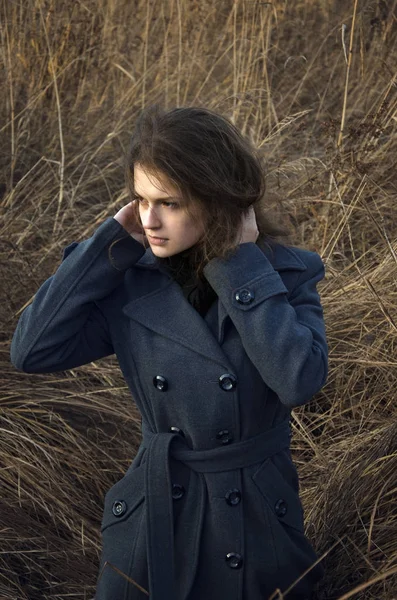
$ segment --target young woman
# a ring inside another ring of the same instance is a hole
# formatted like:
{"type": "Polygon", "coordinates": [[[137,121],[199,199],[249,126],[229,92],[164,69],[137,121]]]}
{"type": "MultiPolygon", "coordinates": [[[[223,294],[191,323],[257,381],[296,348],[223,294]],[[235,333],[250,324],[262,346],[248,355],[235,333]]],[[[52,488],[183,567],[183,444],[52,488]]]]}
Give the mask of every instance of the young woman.
{"type": "Polygon", "coordinates": [[[290,456],[290,412],[293,407],[306,403],[326,382],[329,358],[322,309],[316,285],[324,276],[324,266],[319,254],[275,241],[288,230],[270,224],[263,202],[264,172],[258,152],[228,119],[205,108],[185,107],[164,111],[154,104],[141,114],[133,134],[127,172],[132,201],[100,225],[91,238],[68,246],[56,273],[41,285],[32,304],[23,311],[12,341],[11,356],[14,366],[27,372],[43,373],[70,369],[115,353],[142,418],[142,443],[125,476],[106,493],[102,527],[103,550],[95,600],[140,600],[148,589],[151,600],[266,600],[277,588],[296,599],[309,598],[323,571],[305,534],[297,473],[290,456]]]}

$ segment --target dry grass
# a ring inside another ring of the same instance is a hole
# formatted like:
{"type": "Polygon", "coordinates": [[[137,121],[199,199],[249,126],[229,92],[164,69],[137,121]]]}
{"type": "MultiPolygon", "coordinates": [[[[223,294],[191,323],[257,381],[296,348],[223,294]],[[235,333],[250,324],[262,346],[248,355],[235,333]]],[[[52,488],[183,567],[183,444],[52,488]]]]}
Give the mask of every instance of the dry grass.
{"type": "Polygon", "coordinates": [[[2,283],[1,395],[0,400],[1,464],[1,499],[0,598],[26,600],[92,597],[99,557],[99,527],[104,493],[128,467],[139,438],[139,419],[115,360],[108,359],[66,373],[33,376],[19,373],[9,364],[9,344],[18,316],[38,287],[58,266],[64,245],[87,237],[125,201],[122,159],[135,118],[144,105],[160,100],[165,106],[200,103],[224,111],[261,147],[267,158],[269,198],[278,199],[281,212],[296,225],[296,243],[319,251],[327,265],[327,276],[320,289],[326,316],[330,349],[330,371],[327,385],[309,405],[294,412],[293,454],[300,472],[308,532],[318,551],[325,554],[327,574],[318,591],[318,599],[397,599],[397,391],[397,302],[396,139],[397,1],[306,0],[262,2],[190,0],[112,1],[1,0],[1,169],[0,264],[2,283]]]}

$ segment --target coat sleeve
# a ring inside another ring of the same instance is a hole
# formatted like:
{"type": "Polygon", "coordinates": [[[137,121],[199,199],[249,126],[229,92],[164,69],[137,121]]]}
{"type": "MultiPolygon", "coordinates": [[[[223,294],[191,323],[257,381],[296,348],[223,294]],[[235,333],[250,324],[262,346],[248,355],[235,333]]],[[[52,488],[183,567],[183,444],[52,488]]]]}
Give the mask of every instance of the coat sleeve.
{"type": "Polygon", "coordinates": [[[114,353],[113,347],[106,320],[99,307],[97,301],[107,296],[123,281],[125,270],[139,260],[145,251],[144,247],[127,233],[119,222],[111,216],[99,226],[92,237],[79,243],[75,242],[66,247],[62,261],[56,272],[41,285],[32,302],[23,312],[19,320],[11,342],[11,362],[16,368],[29,373],[44,373],[66,370],[85,364],[114,353]],[[116,251],[117,243],[112,250],[109,259],[109,250],[112,242],[120,238],[122,248],[116,251]],[[117,262],[117,251],[122,260],[117,262]]]}
{"type": "Polygon", "coordinates": [[[324,277],[325,271],[321,258],[317,253],[307,251],[306,270],[302,271],[288,298],[288,291],[279,274],[259,247],[252,242],[241,244],[229,259],[213,258],[204,269],[205,276],[218,295],[240,336],[246,353],[261,375],[264,381],[278,396],[281,402],[290,408],[306,403],[326,382],[328,371],[328,349],[322,308],[316,285],[324,277]]]}

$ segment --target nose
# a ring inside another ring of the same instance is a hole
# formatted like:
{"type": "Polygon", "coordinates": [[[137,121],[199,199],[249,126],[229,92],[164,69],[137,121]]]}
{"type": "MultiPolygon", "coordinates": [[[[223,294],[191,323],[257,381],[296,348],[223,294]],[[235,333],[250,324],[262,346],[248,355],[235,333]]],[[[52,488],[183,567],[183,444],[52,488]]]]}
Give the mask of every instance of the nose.
{"type": "Polygon", "coordinates": [[[145,210],[141,211],[141,215],[140,215],[143,228],[146,230],[153,230],[161,226],[161,222],[159,218],[156,213],[154,208],[147,207],[145,210]]]}

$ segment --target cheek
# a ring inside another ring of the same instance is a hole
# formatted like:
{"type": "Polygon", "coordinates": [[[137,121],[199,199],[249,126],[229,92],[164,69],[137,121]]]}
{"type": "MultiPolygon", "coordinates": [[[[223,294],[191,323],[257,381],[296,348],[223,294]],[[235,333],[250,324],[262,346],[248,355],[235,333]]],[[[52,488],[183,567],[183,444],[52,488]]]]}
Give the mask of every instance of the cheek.
{"type": "Polygon", "coordinates": [[[185,229],[185,238],[191,241],[196,242],[200,237],[202,232],[201,231],[200,227],[195,223],[194,224],[190,223],[189,224],[185,229]]]}
{"type": "Polygon", "coordinates": [[[185,221],[185,229],[189,232],[189,236],[192,237],[196,237],[201,235],[204,230],[204,229],[201,218],[195,217],[188,215],[185,221]]]}
{"type": "Polygon", "coordinates": [[[192,244],[196,242],[201,236],[204,231],[203,226],[198,222],[194,220],[189,216],[188,218],[184,215],[182,219],[179,214],[176,219],[169,219],[168,226],[169,230],[173,232],[174,239],[184,243],[192,244]]]}
{"type": "Polygon", "coordinates": [[[197,241],[198,240],[204,235],[205,229],[204,225],[200,222],[196,222],[193,227],[194,235],[197,241]]]}

